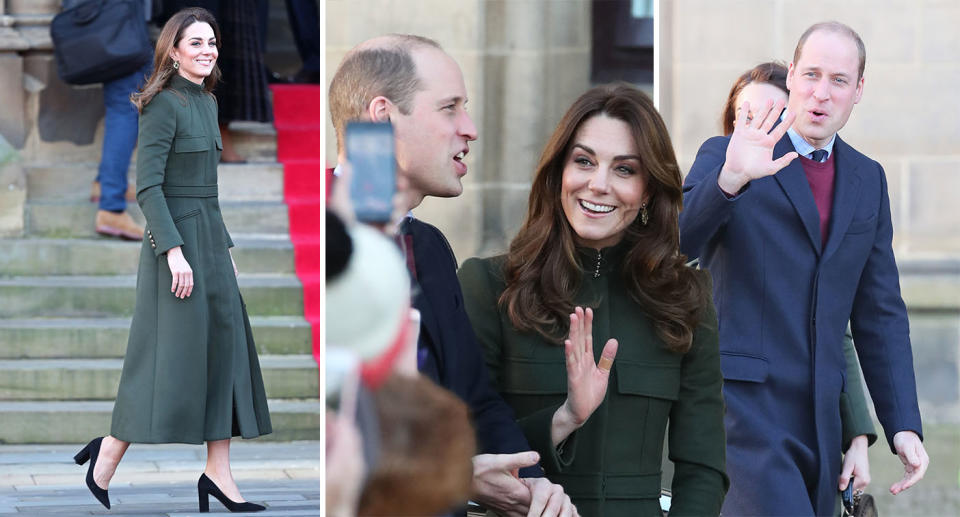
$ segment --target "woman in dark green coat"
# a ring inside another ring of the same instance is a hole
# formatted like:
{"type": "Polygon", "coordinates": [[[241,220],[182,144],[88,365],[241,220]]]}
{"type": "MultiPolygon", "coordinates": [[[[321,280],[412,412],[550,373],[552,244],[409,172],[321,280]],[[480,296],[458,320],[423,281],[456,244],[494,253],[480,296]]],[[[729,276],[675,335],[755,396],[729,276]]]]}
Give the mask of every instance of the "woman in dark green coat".
{"type": "Polygon", "coordinates": [[[679,252],[678,215],[682,200],[680,173],[665,126],[648,97],[628,84],[596,87],[579,98],[564,117],[545,147],[532,185],[527,218],[505,256],[468,260],[459,272],[466,307],[497,388],[512,407],[532,447],[539,452],[548,479],[562,485],[582,516],[660,516],[661,456],[665,440],[669,440],[669,458],[674,462],[672,515],[718,515],[727,487],[721,379],[716,322],[707,274],[688,267],[679,252]]]}
{"type": "Polygon", "coordinates": [[[223,222],[217,198],[217,166],[222,145],[217,123],[217,105],[211,93],[219,74],[216,67],[220,37],[214,18],[202,8],[181,10],[166,23],[158,40],[152,77],[132,99],[140,112],[137,163],[137,198],[147,222],[139,266],[135,310],[109,436],[93,440],[75,458],[80,465],[90,458],[86,485],[106,507],[110,507],[106,489],[116,467],[130,443],[208,443],[207,466],[198,483],[200,511],[207,511],[208,495],[213,495],[232,511],[260,511],[264,507],[243,501],[229,467],[229,444],[232,436],[251,438],[272,432],[263,383],[249,323],[236,280],[236,268],[229,251],[233,244],[223,222]]]}

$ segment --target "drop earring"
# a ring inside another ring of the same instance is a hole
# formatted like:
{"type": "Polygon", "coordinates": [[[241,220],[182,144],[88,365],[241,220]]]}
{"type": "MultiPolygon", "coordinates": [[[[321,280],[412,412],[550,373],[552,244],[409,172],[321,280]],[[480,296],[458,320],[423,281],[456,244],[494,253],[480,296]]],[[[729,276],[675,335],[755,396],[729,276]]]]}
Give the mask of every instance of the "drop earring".
{"type": "Polygon", "coordinates": [[[647,208],[646,202],[643,202],[640,208],[640,218],[642,226],[647,226],[649,220],[649,216],[647,208]]]}
{"type": "Polygon", "coordinates": [[[175,70],[179,70],[180,66],[180,65],[179,61],[174,61],[173,66],[173,67],[175,70]]]}

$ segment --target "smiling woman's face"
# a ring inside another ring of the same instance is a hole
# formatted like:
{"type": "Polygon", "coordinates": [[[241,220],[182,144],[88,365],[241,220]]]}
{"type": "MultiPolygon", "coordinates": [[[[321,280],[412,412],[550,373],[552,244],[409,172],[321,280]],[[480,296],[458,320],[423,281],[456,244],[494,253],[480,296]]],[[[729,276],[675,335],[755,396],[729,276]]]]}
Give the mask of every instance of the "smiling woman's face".
{"type": "Polygon", "coordinates": [[[571,144],[562,174],[561,203],[566,218],[574,231],[577,244],[598,249],[615,245],[622,239],[626,229],[637,217],[641,204],[645,201],[646,175],[642,170],[639,154],[630,126],[621,120],[601,114],[586,120],[578,129],[571,144]]]}
{"type": "Polygon", "coordinates": [[[178,73],[185,78],[199,85],[213,71],[218,55],[217,42],[212,28],[207,22],[195,22],[186,28],[181,39],[174,49],[172,49],[170,55],[179,65],[178,73]]]}

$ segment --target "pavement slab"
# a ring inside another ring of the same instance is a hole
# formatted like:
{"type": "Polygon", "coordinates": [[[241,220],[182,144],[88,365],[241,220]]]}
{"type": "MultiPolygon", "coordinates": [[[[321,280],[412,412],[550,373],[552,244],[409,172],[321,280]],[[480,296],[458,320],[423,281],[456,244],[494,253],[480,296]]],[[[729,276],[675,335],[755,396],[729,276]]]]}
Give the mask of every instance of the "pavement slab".
{"type": "MultiPolygon", "coordinates": [[[[110,485],[112,509],[108,510],[99,505],[84,485],[86,466],[77,466],[71,458],[83,444],[66,445],[0,445],[0,517],[17,516],[73,516],[106,515],[113,517],[137,516],[144,517],[198,516],[196,482],[205,465],[205,446],[170,444],[157,445],[132,444],[110,485]]],[[[267,506],[267,513],[230,515],[321,516],[321,442],[309,441],[283,443],[234,440],[231,446],[231,463],[234,476],[247,500],[267,506]]],[[[219,502],[211,498],[211,513],[229,513],[219,502]]]]}

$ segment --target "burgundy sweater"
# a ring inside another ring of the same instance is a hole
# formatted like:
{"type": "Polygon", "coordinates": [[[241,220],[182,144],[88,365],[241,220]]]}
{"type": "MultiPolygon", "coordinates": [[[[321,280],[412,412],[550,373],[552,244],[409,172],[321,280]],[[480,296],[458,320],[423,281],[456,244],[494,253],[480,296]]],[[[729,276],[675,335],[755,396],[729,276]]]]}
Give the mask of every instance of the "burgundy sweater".
{"type": "Polygon", "coordinates": [[[828,229],[832,207],[833,195],[835,180],[835,166],[834,153],[831,153],[825,162],[820,163],[804,157],[799,158],[812,191],[814,199],[818,209],[820,218],[821,244],[821,249],[825,248],[828,236],[828,229]]]}

